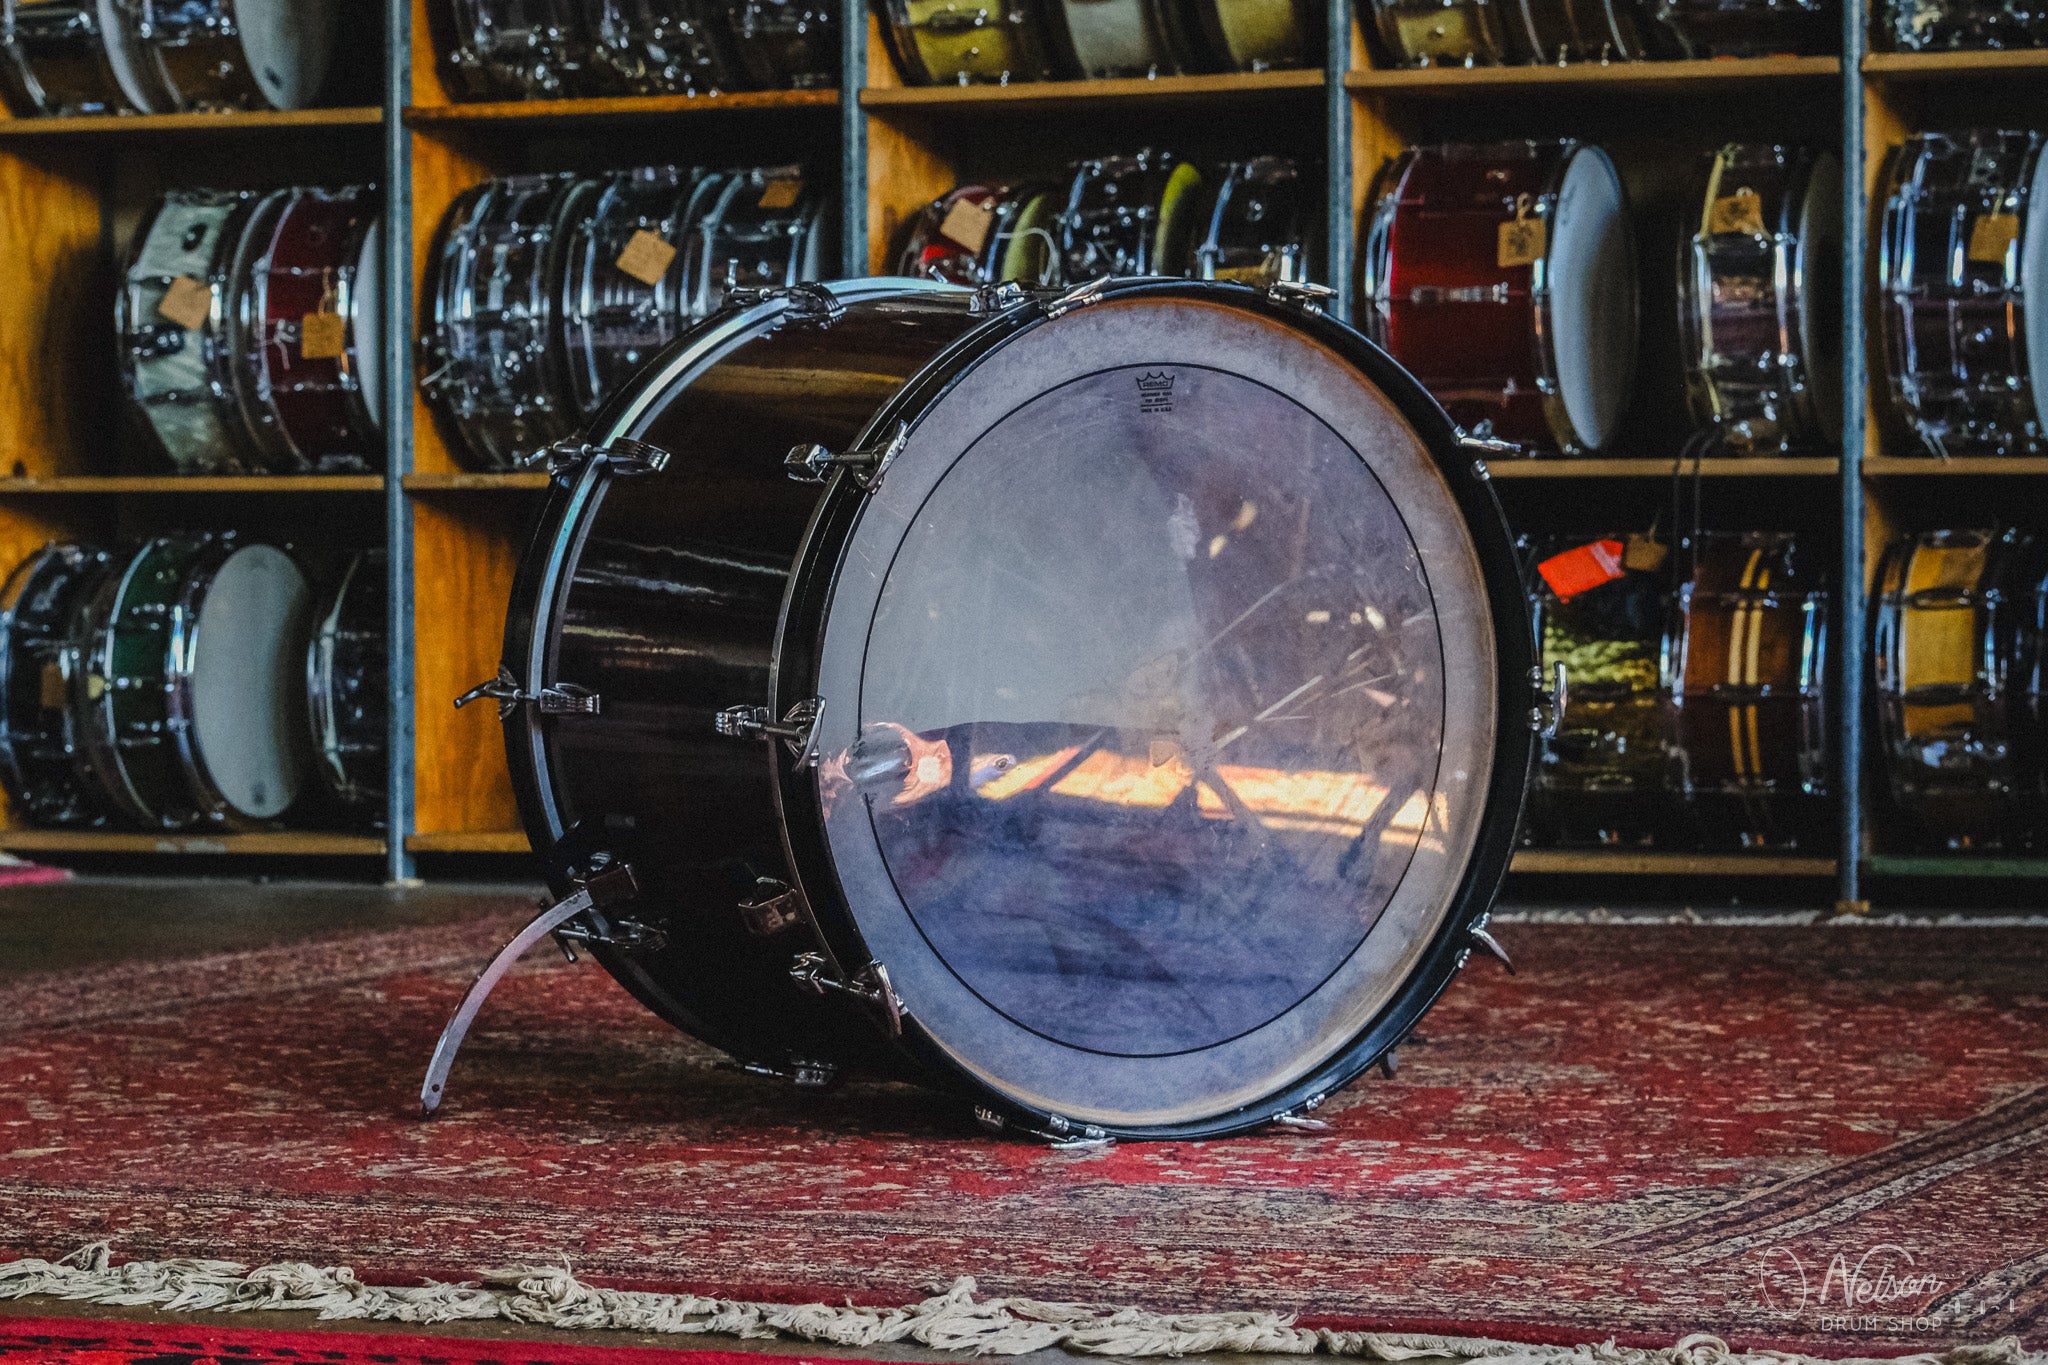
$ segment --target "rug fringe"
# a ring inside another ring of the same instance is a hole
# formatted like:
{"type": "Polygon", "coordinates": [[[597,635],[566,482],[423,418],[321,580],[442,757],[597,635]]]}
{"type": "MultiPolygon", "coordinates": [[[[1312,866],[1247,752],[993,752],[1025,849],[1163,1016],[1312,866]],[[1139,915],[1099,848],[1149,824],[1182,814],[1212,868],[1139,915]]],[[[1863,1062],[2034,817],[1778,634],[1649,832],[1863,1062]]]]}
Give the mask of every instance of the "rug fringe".
{"type": "MultiPolygon", "coordinates": [[[[552,1328],[621,1330],[653,1334],[785,1338],[857,1348],[906,1343],[957,1353],[1016,1355],[1048,1349],[1126,1357],[1238,1353],[1326,1355],[1394,1362],[1421,1360],[1483,1361],[1490,1365],[1806,1365],[1817,1358],[1772,1351],[1738,1353],[1713,1335],[1697,1334],[1663,1349],[1621,1347],[1612,1342],[1567,1347],[1472,1338],[1307,1329],[1274,1312],[1239,1312],[1174,1315],[1018,1298],[978,1300],[974,1279],[962,1276],[942,1294],[898,1308],[773,1304],[600,1288],[581,1283],[566,1264],[488,1272],[477,1282],[398,1287],[364,1285],[349,1268],[286,1262],[251,1269],[237,1262],[188,1258],[114,1264],[108,1243],[95,1243],[59,1261],[26,1258],[0,1265],[0,1300],[44,1296],[109,1306],[156,1307],[172,1312],[313,1311],[323,1320],[372,1320],[424,1325],[463,1320],[502,1320],[552,1328]]],[[[1835,1365],[2048,1365],[2048,1353],[2026,1352],[2016,1336],[1880,1362],[1864,1357],[1835,1365]]]]}

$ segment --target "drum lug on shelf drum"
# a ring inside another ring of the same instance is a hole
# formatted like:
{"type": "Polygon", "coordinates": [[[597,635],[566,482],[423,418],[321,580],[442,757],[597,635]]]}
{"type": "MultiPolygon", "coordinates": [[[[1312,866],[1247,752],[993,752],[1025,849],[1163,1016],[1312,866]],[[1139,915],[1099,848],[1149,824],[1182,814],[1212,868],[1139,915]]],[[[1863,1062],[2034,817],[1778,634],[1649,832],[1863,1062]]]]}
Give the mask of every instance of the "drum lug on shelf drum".
{"type": "Polygon", "coordinates": [[[542,715],[598,715],[602,713],[602,696],[575,684],[561,683],[534,694],[523,691],[509,668],[502,665],[497,676],[472,688],[454,700],[454,706],[461,710],[473,701],[488,698],[498,701],[500,720],[508,719],[516,708],[523,704],[536,704],[542,715]]]}
{"type": "Polygon", "coordinates": [[[1329,287],[1304,281],[1276,280],[1264,289],[1267,297],[1277,303],[1292,304],[1310,313],[1321,314],[1327,302],[1335,296],[1335,291],[1329,287]]]}
{"type": "Polygon", "coordinates": [[[828,973],[829,964],[823,954],[807,951],[794,957],[790,969],[790,977],[799,987],[817,995],[839,992],[878,1006],[886,1017],[892,1037],[900,1037],[905,1010],[895,992],[886,967],[878,962],[871,962],[850,981],[828,973]]]}
{"type": "Polygon", "coordinates": [[[779,723],[774,722],[769,707],[742,705],[724,708],[714,716],[714,726],[718,733],[727,737],[744,739],[785,740],[799,767],[814,766],[818,760],[816,745],[817,724],[824,708],[823,698],[811,698],[794,705],[779,723]]]}
{"type": "Polygon", "coordinates": [[[860,490],[871,492],[877,488],[888,468],[907,445],[909,437],[908,422],[899,422],[888,443],[881,447],[860,447],[838,455],[819,444],[804,444],[793,447],[785,457],[784,466],[788,477],[798,482],[823,483],[834,469],[846,469],[860,490]]]}

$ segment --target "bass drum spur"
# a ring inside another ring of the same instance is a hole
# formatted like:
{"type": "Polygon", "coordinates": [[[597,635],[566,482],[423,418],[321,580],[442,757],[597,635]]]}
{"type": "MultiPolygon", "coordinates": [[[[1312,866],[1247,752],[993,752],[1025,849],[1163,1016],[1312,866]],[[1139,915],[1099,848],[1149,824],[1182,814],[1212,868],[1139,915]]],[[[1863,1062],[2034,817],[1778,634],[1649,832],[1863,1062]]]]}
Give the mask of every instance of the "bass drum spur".
{"type": "MultiPolygon", "coordinates": [[[[1468,956],[1507,867],[1530,763],[1533,651],[1514,549],[1489,485],[1428,393],[1357,333],[1279,288],[1160,280],[1110,282],[1059,297],[883,280],[791,288],[725,311],[687,334],[554,459],[555,480],[516,575],[500,676],[470,694],[499,700],[523,821],[564,901],[535,924],[579,911],[601,961],[652,1010],[752,1067],[815,1080],[853,1069],[921,1081],[965,1098],[989,1127],[1055,1137],[1190,1137],[1245,1130],[1312,1107],[1403,1039],[1468,956]]],[[[438,1104],[448,1037],[424,1096],[438,1104]]]]}

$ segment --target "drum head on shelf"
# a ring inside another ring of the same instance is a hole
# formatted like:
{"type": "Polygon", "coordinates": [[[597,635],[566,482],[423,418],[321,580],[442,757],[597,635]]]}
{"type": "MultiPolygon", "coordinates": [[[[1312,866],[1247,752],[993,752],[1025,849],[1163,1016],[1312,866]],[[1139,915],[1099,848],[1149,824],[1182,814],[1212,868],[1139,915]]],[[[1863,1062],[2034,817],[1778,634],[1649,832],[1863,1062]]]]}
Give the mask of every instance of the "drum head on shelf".
{"type": "Polygon", "coordinates": [[[1631,397],[1638,346],[1638,310],[1635,254],[1620,179],[1609,156],[1598,148],[1580,147],[1571,158],[1558,197],[1547,263],[1557,380],[1565,412],[1579,445],[1593,452],[1604,448],[1616,432],[1631,397]]]}
{"type": "Polygon", "coordinates": [[[381,281],[386,219],[380,214],[366,233],[351,286],[353,291],[352,357],[362,400],[372,422],[381,430],[385,423],[383,304],[381,281]]]}
{"type": "Polygon", "coordinates": [[[190,659],[191,719],[195,746],[208,779],[236,814],[250,820],[276,819],[293,805],[311,768],[305,693],[305,669],[312,599],[307,580],[290,556],[276,547],[257,545],[238,549],[221,563],[207,588],[197,616],[190,659]]]}
{"type": "Polygon", "coordinates": [[[326,81],[336,41],[339,12],[337,0],[235,0],[235,17],[251,72],[267,100],[278,109],[299,109],[312,104],[326,81]]]}
{"type": "Polygon", "coordinates": [[[1476,539],[1430,445],[1382,390],[1332,350],[1275,320],[1191,299],[1124,298],[1016,336],[971,367],[919,416],[840,554],[820,651],[817,792],[831,864],[861,934],[924,1029],[957,1066],[1011,1100],[1083,1121],[1126,1128],[1208,1122],[1299,1082],[1350,1046],[1408,987],[1464,888],[1496,778],[1500,651],[1476,539]]]}
{"type": "Polygon", "coordinates": [[[1799,215],[1797,248],[1800,283],[1797,296],[1801,334],[1808,352],[1804,364],[1813,420],[1824,442],[1837,445],[1842,433],[1842,359],[1839,318],[1843,196],[1842,165],[1838,157],[1824,152],[1814,157],[1799,215]]]}
{"type": "Polygon", "coordinates": [[[122,93],[135,109],[147,115],[174,112],[176,98],[153,79],[145,80],[148,63],[140,48],[130,19],[119,0],[96,0],[96,10],[108,64],[122,93]]]}
{"type": "Polygon", "coordinates": [[[2048,430],[2048,384],[2048,155],[2035,154],[2025,211],[2025,224],[2021,239],[2020,286],[2024,316],[2023,329],[2034,409],[2039,429],[2048,430]]]}

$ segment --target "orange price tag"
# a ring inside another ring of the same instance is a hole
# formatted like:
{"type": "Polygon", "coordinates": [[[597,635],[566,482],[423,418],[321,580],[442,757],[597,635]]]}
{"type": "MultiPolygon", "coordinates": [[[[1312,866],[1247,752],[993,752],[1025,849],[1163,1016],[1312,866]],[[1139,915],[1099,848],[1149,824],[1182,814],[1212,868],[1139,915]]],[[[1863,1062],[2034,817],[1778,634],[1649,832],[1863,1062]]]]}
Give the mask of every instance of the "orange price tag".
{"type": "Polygon", "coordinates": [[[158,313],[166,319],[187,330],[197,330],[205,325],[212,313],[214,294],[211,285],[188,276],[180,276],[171,281],[157,307],[158,313]]]}
{"type": "Polygon", "coordinates": [[[940,235],[971,253],[978,254],[986,244],[994,224],[995,214],[993,207],[963,198],[955,201],[947,211],[939,229],[940,235]]]}
{"type": "Polygon", "coordinates": [[[1544,560],[1537,566],[1539,574],[1560,600],[1565,600],[1622,577],[1624,573],[1623,558],[1626,546],[1621,541],[1601,540],[1566,551],[1544,560]]]}
{"type": "Polygon", "coordinates": [[[1643,534],[1631,534],[1627,539],[1623,557],[1623,567],[1629,571],[1654,572],[1662,567],[1668,557],[1669,547],[1651,536],[1643,534]]]}
{"type": "Polygon", "coordinates": [[[304,315],[301,322],[300,351],[303,359],[341,359],[347,355],[347,326],[344,316],[330,311],[317,311],[304,315]]]}
{"type": "Polygon", "coordinates": [[[2005,260],[2008,249],[2019,235],[2019,221],[2016,214],[2002,212],[1980,214],[1972,223],[1967,253],[1969,261],[1978,263],[1997,264],[2005,260]]]}
{"type": "Polygon", "coordinates": [[[677,248],[656,234],[643,229],[635,232],[615,262],[616,268],[630,277],[650,286],[660,283],[678,254],[677,248]]]}
{"type": "Polygon", "coordinates": [[[1547,249],[1547,226],[1544,219],[1536,217],[1519,217],[1499,225],[1497,265],[1504,268],[1530,265],[1543,258],[1547,249]]]}
{"type": "Polygon", "coordinates": [[[768,181],[758,201],[758,207],[769,210],[781,210],[793,207],[801,197],[804,182],[798,177],[782,177],[768,181]]]}
{"type": "Polygon", "coordinates": [[[1712,234],[1763,235],[1765,231],[1763,223],[1761,199],[1757,192],[1748,188],[1740,188],[1730,194],[1713,199],[1708,216],[1708,232],[1712,234]]]}
{"type": "Polygon", "coordinates": [[[68,701],[68,688],[61,664],[55,661],[46,661],[42,666],[40,680],[40,698],[42,709],[60,711],[66,708],[68,701]]]}

